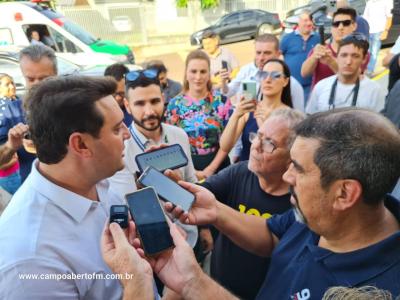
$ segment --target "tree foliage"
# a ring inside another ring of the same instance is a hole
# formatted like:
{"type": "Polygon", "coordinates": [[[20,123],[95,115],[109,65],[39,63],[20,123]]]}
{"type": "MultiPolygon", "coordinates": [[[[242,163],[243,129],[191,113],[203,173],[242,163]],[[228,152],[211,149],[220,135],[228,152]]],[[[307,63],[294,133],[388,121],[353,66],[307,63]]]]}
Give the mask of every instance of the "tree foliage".
{"type": "MultiPolygon", "coordinates": [[[[201,8],[203,9],[207,9],[217,7],[219,4],[219,0],[199,0],[201,4],[201,8]]],[[[176,0],[177,6],[178,7],[182,8],[186,8],[188,5],[188,1],[190,0],[176,0]]]]}

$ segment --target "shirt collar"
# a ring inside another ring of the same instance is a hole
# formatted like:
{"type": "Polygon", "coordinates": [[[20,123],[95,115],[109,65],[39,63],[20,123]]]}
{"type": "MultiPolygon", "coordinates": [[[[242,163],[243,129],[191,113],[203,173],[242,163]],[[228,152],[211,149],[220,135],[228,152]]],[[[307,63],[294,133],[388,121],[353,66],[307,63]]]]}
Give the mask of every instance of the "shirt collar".
{"type": "Polygon", "coordinates": [[[161,122],[161,138],[159,142],[156,142],[151,139],[149,139],[145,136],[138,130],[134,124],[134,122],[133,121],[130,127],[132,135],[136,135],[133,138],[135,141],[141,143],[145,149],[153,145],[166,144],[170,143],[166,132],[165,124],[161,122]],[[137,138],[138,140],[135,139],[137,138]]]}
{"type": "MultiPolygon", "coordinates": [[[[298,29],[297,29],[293,32],[297,35],[300,35],[300,33],[298,29]]],[[[311,31],[310,35],[314,35],[315,33],[315,31],[311,31]]]]}
{"type": "MultiPolygon", "coordinates": [[[[389,269],[394,265],[398,264],[400,260],[398,253],[400,246],[400,231],[377,243],[362,249],[337,255],[337,254],[326,249],[321,248],[314,244],[310,243],[306,246],[313,256],[316,261],[320,261],[332,274],[337,280],[340,285],[348,285],[355,286],[367,281],[384,272],[389,269]],[[379,254],[379,260],[373,258],[379,254]]],[[[395,217],[400,222],[400,203],[394,198],[388,195],[385,200],[385,205],[395,217]]]]}
{"type": "MultiPolygon", "coordinates": [[[[79,223],[82,221],[92,206],[95,207],[100,203],[86,198],[64,188],[57,185],[43,176],[38,170],[37,167],[39,162],[37,158],[33,163],[31,173],[28,178],[30,182],[30,186],[38,193],[45,197],[50,201],[63,210],[75,220],[79,223]]],[[[99,201],[101,202],[108,201],[108,199],[101,199],[100,197],[99,201]]],[[[99,186],[96,185],[96,189],[98,190],[98,195],[103,194],[99,192],[99,186]]],[[[106,185],[105,188],[109,188],[106,185]]]]}

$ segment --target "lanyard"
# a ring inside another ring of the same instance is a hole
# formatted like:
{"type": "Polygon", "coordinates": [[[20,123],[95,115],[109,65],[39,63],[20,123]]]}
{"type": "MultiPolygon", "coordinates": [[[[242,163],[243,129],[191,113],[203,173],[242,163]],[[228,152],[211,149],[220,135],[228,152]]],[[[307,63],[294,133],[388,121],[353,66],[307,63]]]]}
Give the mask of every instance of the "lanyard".
{"type": "MultiPolygon", "coordinates": [[[[338,78],[336,78],[332,86],[329,99],[329,110],[335,108],[335,103],[334,105],[336,91],[338,80],[338,78]]],[[[360,86],[360,81],[358,77],[355,86],[350,94],[353,93],[353,95],[352,106],[356,106],[358,94],[360,86]]]]}
{"type": "Polygon", "coordinates": [[[130,132],[132,137],[137,144],[140,149],[144,152],[145,150],[145,144],[143,144],[140,140],[140,139],[137,135],[134,128],[133,127],[133,123],[129,126],[129,130],[130,132]]]}
{"type": "MultiPolygon", "coordinates": [[[[129,130],[130,132],[132,137],[138,146],[142,151],[143,152],[145,152],[146,146],[148,146],[149,140],[144,143],[142,143],[139,137],[136,132],[136,130],[134,127],[133,123],[129,126],[129,130]]],[[[168,138],[166,134],[165,133],[164,139],[164,143],[168,144],[168,138]]]]}

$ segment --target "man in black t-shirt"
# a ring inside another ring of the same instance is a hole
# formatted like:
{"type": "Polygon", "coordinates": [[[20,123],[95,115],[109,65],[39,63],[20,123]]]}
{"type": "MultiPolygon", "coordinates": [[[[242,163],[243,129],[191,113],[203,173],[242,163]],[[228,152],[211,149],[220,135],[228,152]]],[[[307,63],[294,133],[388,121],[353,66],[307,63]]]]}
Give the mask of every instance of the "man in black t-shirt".
{"type": "MultiPolygon", "coordinates": [[[[302,113],[289,109],[280,109],[273,112],[256,134],[250,136],[252,143],[249,161],[244,161],[226,168],[217,174],[208,178],[202,185],[212,191],[218,200],[231,207],[243,213],[251,215],[261,216],[267,219],[274,214],[282,213],[291,207],[290,201],[289,186],[283,181],[282,176],[290,162],[289,150],[294,126],[304,119],[302,113]]],[[[221,233],[216,239],[211,261],[211,276],[242,299],[254,299],[266,275],[270,259],[256,256],[237,246],[221,233]]]]}

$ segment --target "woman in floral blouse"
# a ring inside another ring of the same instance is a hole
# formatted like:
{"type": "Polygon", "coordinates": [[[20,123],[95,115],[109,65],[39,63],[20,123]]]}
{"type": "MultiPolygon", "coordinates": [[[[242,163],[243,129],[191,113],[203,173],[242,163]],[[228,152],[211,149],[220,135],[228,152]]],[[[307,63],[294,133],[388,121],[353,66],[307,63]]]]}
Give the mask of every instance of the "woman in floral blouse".
{"type": "Polygon", "coordinates": [[[184,129],[188,136],[191,147],[191,152],[194,165],[196,170],[200,170],[196,174],[199,179],[208,177],[229,164],[229,159],[226,152],[219,149],[219,139],[226,124],[229,117],[230,103],[224,95],[217,91],[211,90],[210,71],[210,61],[206,53],[200,50],[196,50],[188,54],[185,65],[185,73],[182,93],[170,100],[166,112],[167,120],[170,124],[175,125],[184,129]]]}

